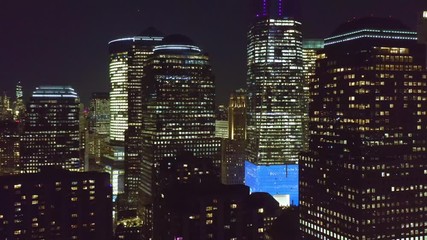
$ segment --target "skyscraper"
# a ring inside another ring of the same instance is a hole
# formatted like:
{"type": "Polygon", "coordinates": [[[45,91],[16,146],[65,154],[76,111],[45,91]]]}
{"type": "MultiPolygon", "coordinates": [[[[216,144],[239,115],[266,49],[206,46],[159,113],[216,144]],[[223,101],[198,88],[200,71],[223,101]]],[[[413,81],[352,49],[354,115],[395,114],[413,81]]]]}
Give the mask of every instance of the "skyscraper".
{"type": "Polygon", "coordinates": [[[117,39],[109,42],[110,60],[110,78],[111,82],[110,103],[110,113],[111,117],[110,126],[110,141],[113,151],[113,156],[109,156],[109,159],[115,161],[124,161],[125,176],[124,177],[124,185],[125,191],[130,199],[134,199],[138,194],[138,184],[140,180],[141,145],[140,130],[142,122],[142,91],[145,86],[142,80],[144,74],[143,67],[148,57],[152,54],[154,46],[160,43],[163,38],[161,33],[153,28],[149,28],[136,37],[117,39]]]}
{"type": "Polygon", "coordinates": [[[91,95],[89,110],[89,131],[102,135],[109,135],[110,113],[109,105],[110,105],[109,97],[109,93],[103,92],[96,92],[91,95]]]}
{"type": "Polygon", "coordinates": [[[304,90],[305,98],[305,105],[306,109],[304,112],[304,125],[303,123],[304,131],[304,141],[303,150],[306,151],[308,147],[308,138],[309,132],[308,128],[309,118],[308,113],[309,99],[310,101],[309,92],[309,85],[313,78],[315,74],[317,54],[317,51],[323,49],[324,45],[324,39],[307,39],[303,41],[303,50],[304,72],[304,84],[305,92],[304,90]]]}
{"type": "Polygon", "coordinates": [[[424,71],[425,57],[424,46],[417,44],[416,33],[411,31],[396,19],[363,18],[343,24],[333,32],[331,36],[325,39],[325,49],[319,52],[316,73],[310,85],[310,136],[309,151],[302,154],[300,164],[300,221],[305,239],[422,239],[426,237],[427,203],[425,174],[427,173],[427,149],[426,145],[427,133],[427,72],[424,71]]]}
{"type": "MultiPolygon", "coordinates": [[[[271,182],[269,178],[277,173],[263,174],[265,167],[275,165],[282,165],[280,174],[289,169],[285,164],[295,165],[291,169],[297,168],[298,154],[302,149],[304,142],[304,122],[305,100],[303,70],[302,41],[301,23],[293,19],[284,17],[284,6],[282,1],[266,1],[262,1],[262,7],[248,33],[248,76],[247,80],[248,90],[248,160],[249,160],[246,179],[250,178],[250,182],[271,182]]],[[[273,195],[279,195],[288,194],[285,186],[276,185],[275,192],[269,192],[273,195]]],[[[252,191],[264,191],[263,187],[257,190],[255,186],[250,186],[252,191]]],[[[269,168],[266,173],[277,168],[269,168]]],[[[297,205],[296,195],[293,202],[297,205]]],[[[258,185],[269,187],[263,183],[258,185]]]]}
{"type": "Polygon", "coordinates": [[[20,163],[21,171],[26,173],[39,172],[43,166],[56,166],[73,171],[83,171],[84,165],[79,156],[79,99],[74,89],[68,86],[39,86],[33,93],[27,108],[27,114],[23,134],[21,138],[21,152],[20,163]]]}
{"type": "Polygon", "coordinates": [[[16,99],[14,103],[14,109],[13,113],[14,119],[19,121],[23,120],[25,112],[25,104],[23,98],[23,93],[22,86],[20,82],[18,82],[16,86],[16,99]]]}
{"type": "Polygon", "coordinates": [[[100,162],[102,156],[108,154],[110,116],[110,109],[109,92],[96,92],[91,95],[89,110],[89,132],[87,140],[87,145],[89,157],[89,167],[95,169],[100,162]]]}
{"type": "Polygon", "coordinates": [[[175,156],[178,152],[185,151],[191,152],[197,157],[203,157],[213,159],[215,166],[219,165],[218,158],[220,142],[214,138],[215,130],[215,118],[214,111],[215,89],[214,80],[208,56],[187,37],[180,35],[172,35],[163,39],[162,43],[154,48],[154,53],[147,63],[144,69],[145,76],[143,80],[148,86],[146,90],[143,109],[143,154],[141,188],[145,196],[151,197],[152,171],[152,165],[164,158],[175,156]]]}

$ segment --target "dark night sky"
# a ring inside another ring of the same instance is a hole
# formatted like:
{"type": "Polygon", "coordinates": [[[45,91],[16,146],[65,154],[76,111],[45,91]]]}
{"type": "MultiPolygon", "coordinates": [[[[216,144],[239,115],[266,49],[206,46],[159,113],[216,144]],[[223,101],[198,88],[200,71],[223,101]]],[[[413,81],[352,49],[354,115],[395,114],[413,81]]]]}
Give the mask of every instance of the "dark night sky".
{"type": "MultiPolygon", "coordinates": [[[[134,35],[152,25],[166,34],[179,33],[189,36],[210,55],[217,83],[217,99],[223,103],[233,89],[244,86],[246,74],[245,64],[246,34],[250,20],[249,0],[71,0],[67,1],[43,0],[3,0],[0,9],[0,90],[6,90],[9,96],[14,96],[14,86],[18,80],[24,84],[25,94],[28,96],[35,86],[43,84],[66,84],[75,87],[83,101],[87,101],[92,91],[109,91],[107,41],[117,38],[134,35]]],[[[417,15],[422,10],[427,10],[427,0],[301,0],[303,12],[304,37],[312,37],[323,38],[340,24],[354,17],[362,17],[371,15],[384,17],[391,16],[401,20],[415,30],[417,15]]]]}

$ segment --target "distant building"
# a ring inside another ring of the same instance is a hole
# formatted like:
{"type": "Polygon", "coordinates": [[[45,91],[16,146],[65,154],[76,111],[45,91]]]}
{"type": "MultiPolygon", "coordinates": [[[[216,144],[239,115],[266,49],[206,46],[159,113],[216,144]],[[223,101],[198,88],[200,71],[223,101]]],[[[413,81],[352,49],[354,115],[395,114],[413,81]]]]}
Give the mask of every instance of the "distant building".
{"type": "Polygon", "coordinates": [[[246,144],[247,116],[246,110],[247,110],[246,92],[244,90],[240,89],[231,94],[228,109],[228,127],[229,125],[228,139],[224,139],[222,142],[221,169],[221,180],[223,184],[243,184],[245,175],[244,162],[246,159],[246,144]]]}
{"type": "Polygon", "coordinates": [[[229,100],[228,111],[229,138],[233,140],[247,140],[247,99],[246,92],[244,89],[240,89],[232,93],[229,100]]]}
{"type": "Polygon", "coordinates": [[[227,120],[215,120],[215,137],[223,139],[227,139],[229,135],[228,136],[229,128],[229,124],[227,120]]]}
{"type": "Polygon", "coordinates": [[[19,173],[19,169],[20,143],[20,139],[19,124],[12,120],[0,120],[0,175],[7,175],[19,173]]]}
{"type": "Polygon", "coordinates": [[[1,120],[5,120],[12,119],[13,115],[12,116],[11,102],[10,97],[7,96],[6,91],[5,93],[4,91],[2,96],[0,96],[0,118],[1,120]]]}
{"type": "Polygon", "coordinates": [[[25,115],[25,105],[23,97],[23,93],[22,86],[20,82],[18,82],[16,86],[16,99],[14,103],[13,110],[13,118],[18,121],[22,121],[24,119],[25,115]]]}
{"type": "Polygon", "coordinates": [[[92,94],[90,101],[89,112],[88,122],[89,120],[89,133],[86,141],[88,146],[86,146],[89,157],[89,169],[96,169],[98,164],[100,163],[103,156],[108,154],[109,150],[109,126],[110,124],[109,93],[103,92],[96,92],[92,94]]]}
{"type": "Polygon", "coordinates": [[[59,169],[44,169],[40,172],[33,174],[23,174],[0,177],[0,196],[2,196],[2,204],[0,204],[0,239],[112,239],[112,213],[111,190],[108,174],[104,173],[92,172],[77,173],[59,169]]]}
{"type": "Polygon", "coordinates": [[[84,164],[80,157],[79,146],[79,99],[74,89],[68,86],[42,86],[35,89],[28,105],[24,130],[21,140],[21,151],[20,162],[21,172],[30,173],[39,172],[42,167],[47,166],[56,166],[73,171],[84,171],[84,164]]]}
{"type": "Polygon", "coordinates": [[[215,110],[215,137],[223,139],[229,138],[228,137],[229,126],[227,118],[227,110],[225,106],[221,104],[222,105],[218,105],[215,110]]]}
{"type": "Polygon", "coordinates": [[[425,47],[417,42],[417,33],[412,31],[399,21],[391,18],[378,18],[370,17],[355,20],[342,24],[325,41],[325,48],[319,52],[315,78],[310,84],[310,135],[309,150],[301,154],[300,167],[300,223],[304,239],[421,239],[426,237],[427,208],[426,181],[427,165],[425,161],[427,157],[427,73],[424,68],[426,58],[425,47]]]}
{"type": "Polygon", "coordinates": [[[101,135],[109,135],[110,115],[110,109],[109,93],[103,92],[96,92],[91,95],[89,110],[89,130],[94,133],[101,135]]]}
{"type": "Polygon", "coordinates": [[[88,143],[89,137],[89,113],[88,109],[86,109],[83,103],[79,103],[79,141],[80,145],[79,147],[80,155],[79,159],[80,158],[84,167],[84,171],[89,171],[89,147],[88,143]]]}

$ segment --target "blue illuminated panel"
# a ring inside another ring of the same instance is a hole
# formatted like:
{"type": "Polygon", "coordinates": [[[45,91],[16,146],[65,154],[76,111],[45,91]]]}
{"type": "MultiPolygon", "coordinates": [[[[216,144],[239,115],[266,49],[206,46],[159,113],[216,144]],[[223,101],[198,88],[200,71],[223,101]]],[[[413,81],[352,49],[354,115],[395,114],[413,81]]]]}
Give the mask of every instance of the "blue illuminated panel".
{"type": "Polygon", "coordinates": [[[266,192],[270,194],[277,199],[286,196],[288,202],[292,205],[298,205],[299,201],[299,192],[298,183],[299,179],[298,177],[299,167],[297,164],[275,165],[256,165],[250,162],[245,161],[245,184],[250,187],[250,192],[266,192]]]}

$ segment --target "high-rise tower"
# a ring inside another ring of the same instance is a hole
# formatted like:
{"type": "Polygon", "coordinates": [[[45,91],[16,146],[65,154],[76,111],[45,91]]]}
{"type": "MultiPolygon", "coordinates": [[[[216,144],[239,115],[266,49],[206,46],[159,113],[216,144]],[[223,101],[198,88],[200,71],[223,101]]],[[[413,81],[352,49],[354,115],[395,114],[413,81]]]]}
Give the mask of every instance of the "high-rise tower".
{"type": "Polygon", "coordinates": [[[425,58],[424,46],[417,44],[416,33],[411,31],[397,20],[376,18],[363,18],[343,24],[329,37],[325,39],[325,48],[318,53],[316,74],[310,84],[310,134],[309,151],[302,154],[300,162],[300,223],[306,239],[421,239],[427,237],[427,197],[425,193],[427,186],[425,179],[427,171],[427,74],[424,70],[425,58]]]}
{"type": "Polygon", "coordinates": [[[145,74],[143,81],[149,86],[143,96],[145,96],[143,111],[143,156],[141,188],[145,196],[151,196],[152,178],[152,166],[162,159],[175,156],[179,152],[185,151],[192,152],[195,156],[218,160],[220,142],[214,138],[215,130],[215,118],[214,111],[215,89],[214,80],[208,56],[187,37],[180,35],[172,35],[163,39],[162,43],[154,48],[154,53],[147,63],[144,69],[145,74]]]}
{"type": "Polygon", "coordinates": [[[84,165],[80,158],[79,147],[79,99],[74,89],[68,86],[39,86],[33,93],[27,108],[27,114],[23,134],[21,138],[21,155],[20,162],[21,172],[31,173],[35,172],[39,172],[42,167],[47,166],[58,166],[71,171],[83,171],[84,165]]]}
{"type": "Polygon", "coordinates": [[[109,97],[109,93],[105,92],[96,92],[92,94],[90,101],[89,120],[89,130],[94,133],[102,135],[109,135],[110,114],[110,110],[109,106],[110,104],[109,97]]]}
{"type": "Polygon", "coordinates": [[[22,86],[20,82],[18,82],[16,86],[16,99],[14,103],[14,112],[13,110],[14,119],[20,121],[24,118],[25,110],[25,104],[23,98],[23,93],[22,86]]]}
{"type": "Polygon", "coordinates": [[[124,161],[124,189],[130,200],[135,198],[138,194],[138,185],[140,180],[141,160],[141,144],[140,132],[142,121],[142,90],[146,87],[142,80],[144,73],[143,67],[149,56],[152,55],[154,46],[160,43],[163,38],[161,33],[153,28],[148,28],[138,36],[114,40],[109,43],[110,57],[110,77],[112,88],[110,94],[110,113],[111,117],[110,126],[110,142],[113,149],[114,156],[109,158],[118,161],[124,161]]]}
{"type": "MultiPolygon", "coordinates": [[[[297,180],[298,165],[294,165],[298,162],[298,155],[304,143],[304,116],[305,108],[302,45],[301,23],[291,18],[285,18],[283,1],[266,1],[262,1],[262,7],[248,33],[248,74],[247,78],[248,92],[248,157],[249,163],[246,172],[246,183],[251,187],[251,191],[266,191],[274,195],[289,195],[289,189],[285,186],[288,176],[292,176],[293,180],[297,180]],[[274,174],[276,181],[271,179],[274,174]],[[270,171],[280,171],[275,174],[270,171]]],[[[297,204],[297,196],[291,196],[293,204],[297,204]]],[[[291,183],[293,190],[297,191],[297,186],[291,183]]]]}

